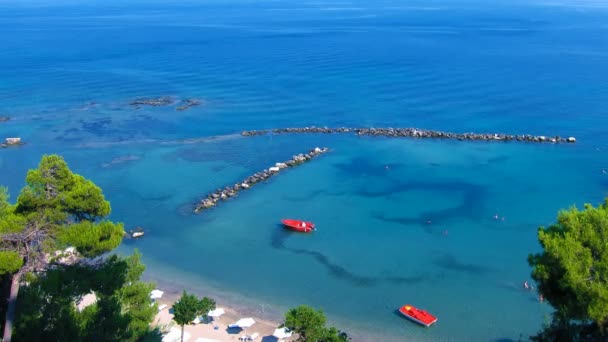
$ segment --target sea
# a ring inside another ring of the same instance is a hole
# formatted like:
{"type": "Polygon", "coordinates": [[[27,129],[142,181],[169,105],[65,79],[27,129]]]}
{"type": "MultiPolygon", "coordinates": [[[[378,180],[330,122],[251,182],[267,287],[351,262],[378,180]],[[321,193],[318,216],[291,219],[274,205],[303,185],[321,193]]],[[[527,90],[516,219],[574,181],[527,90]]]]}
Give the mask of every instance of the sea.
{"type": "Polygon", "coordinates": [[[0,150],[0,184],[7,186],[14,201],[25,183],[26,170],[35,168],[43,154],[60,153],[73,170],[100,185],[113,208],[110,219],[124,223],[126,231],[142,226],[146,235],[139,240],[126,239],[117,251],[124,255],[139,249],[147,266],[146,277],[179,293],[182,288],[250,309],[259,317],[280,321],[285,310],[303,303],[323,310],[331,324],[347,332],[356,341],[524,341],[550,320],[552,307],[538,301],[538,293],[521,288],[524,281],[532,282],[527,257],[542,250],[537,240],[537,228],[554,223],[559,210],[602,202],[608,190],[608,4],[603,1],[581,0],[472,1],[466,0],[320,0],[82,1],[0,0],[0,115],[12,118],[0,124],[0,138],[21,137],[25,145],[0,150]],[[497,142],[360,137],[348,134],[240,136],[243,130],[309,126],[324,127],[412,127],[453,132],[528,134],[577,138],[575,144],[497,142]],[[316,147],[328,147],[330,152],[296,168],[291,168],[212,209],[193,215],[194,205],[207,194],[316,147]],[[420,327],[400,317],[396,310],[408,303],[437,315],[439,321],[430,328],[420,327]],[[280,227],[282,217],[314,221],[319,229],[311,234],[295,234],[280,227]],[[165,106],[132,105],[137,98],[170,97],[175,103],[165,106]],[[177,111],[187,98],[200,100],[200,105],[177,111]]]}

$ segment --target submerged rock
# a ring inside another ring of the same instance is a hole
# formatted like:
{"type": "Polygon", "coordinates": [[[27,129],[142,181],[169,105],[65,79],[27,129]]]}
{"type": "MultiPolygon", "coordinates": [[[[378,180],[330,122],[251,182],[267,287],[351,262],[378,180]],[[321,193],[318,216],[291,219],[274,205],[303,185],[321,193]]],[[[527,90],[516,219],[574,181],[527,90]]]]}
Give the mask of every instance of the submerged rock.
{"type": "Polygon", "coordinates": [[[133,155],[123,155],[125,156],[120,156],[113,159],[109,162],[101,164],[102,169],[103,168],[107,168],[115,166],[121,165],[139,160],[141,159],[141,157],[133,155]]]}
{"type": "Polygon", "coordinates": [[[10,120],[11,118],[7,116],[0,116],[0,122],[5,122],[10,120]]]}
{"type": "Polygon", "coordinates": [[[176,108],[176,110],[181,111],[183,111],[188,109],[191,107],[200,105],[202,102],[201,100],[195,99],[184,99],[183,101],[182,99],[182,104],[176,108]]]}
{"type": "Polygon", "coordinates": [[[173,99],[169,97],[159,97],[157,98],[142,98],[136,99],[130,103],[130,105],[137,106],[143,105],[158,106],[162,106],[169,105],[174,103],[173,99]]]}

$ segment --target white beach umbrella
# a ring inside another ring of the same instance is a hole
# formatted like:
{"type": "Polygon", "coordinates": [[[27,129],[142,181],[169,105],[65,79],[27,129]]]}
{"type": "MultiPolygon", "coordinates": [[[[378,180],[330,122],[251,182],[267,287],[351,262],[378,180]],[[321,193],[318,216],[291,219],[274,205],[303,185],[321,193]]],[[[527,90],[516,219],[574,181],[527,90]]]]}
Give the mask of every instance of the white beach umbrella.
{"type": "Polygon", "coordinates": [[[154,299],[158,299],[162,298],[162,297],[164,293],[163,291],[157,289],[150,291],[150,298],[154,300],[154,299]]]}
{"type": "Polygon", "coordinates": [[[234,324],[241,328],[247,328],[255,324],[255,320],[252,318],[243,318],[241,319],[234,324]]]}
{"type": "Polygon", "coordinates": [[[282,327],[284,328],[275,329],[273,336],[280,340],[291,337],[293,332],[289,331],[286,327],[282,327]]]}
{"type": "MultiPolygon", "coordinates": [[[[174,327],[172,327],[168,333],[163,336],[162,341],[163,342],[180,342],[181,340],[181,329],[174,327]]],[[[183,337],[183,341],[187,341],[191,337],[190,333],[186,332],[185,331],[183,337]]]]}
{"type": "Polygon", "coordinates": [[[207,316],[212,317],[218,317],[224,314],[225,312],[223,308],[217,308],[208,312],[207,316]]]}

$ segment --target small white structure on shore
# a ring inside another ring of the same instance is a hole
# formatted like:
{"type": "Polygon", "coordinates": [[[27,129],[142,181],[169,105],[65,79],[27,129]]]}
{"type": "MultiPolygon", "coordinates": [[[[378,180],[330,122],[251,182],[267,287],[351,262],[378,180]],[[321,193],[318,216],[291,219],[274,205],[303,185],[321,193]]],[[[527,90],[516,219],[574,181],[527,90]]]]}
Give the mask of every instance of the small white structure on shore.
{"type": "Polygon", "coordinates": [[[288,328],[284,327],[283,328],[275,329],[273,336],[277,338],[279,341],[290,337],[292,336],[292,333],[288,328]]]}
{"type": "Polygon", "coordinates": [[[222,308],[217,308],[208,312],[207,316],[215,318],[215,317],[219,317],[224,314],[225,314],[225,310],[222,308]]]}
{"type": "Polygon", "coordinates": [[[235,323],[228,326],[230,328],[240,328],[242,329],[247,328],[255,324],[255,320],[254,319],[249,317],[250,318],[243,318],[239,320],[235,323]]]}
{"type": "MultiPolygon", "coordinates": [[[[181,340],[181,329],[176,327],[172,327],[168,333],[163,336],[162,341],[163,342],[180,342],[181,340]]],[[[189,340],[191,336],[188,332],[184,331],[183,341],[185,341],[189,340]]]]}
{"type": "Polygon", "coordinates": [[[96,294],[92,292],[88,294],[87,294],[80,299],[76,304],[77,309],[80,313],[81,312],[87,307],[90,305],[95,304],[97,300],[96,294]]]}
{"type": "Polygon", "coordinates": [[[157,289],[150,291],[150,297],[152,300],[161,299],[164,293],[163,291],[157,289]]]}
{"type": "Polygon", "coordinates": [[[199,337],[199,338],[196,339],[195,342],[221,342],[221,341],[199,337]]]}

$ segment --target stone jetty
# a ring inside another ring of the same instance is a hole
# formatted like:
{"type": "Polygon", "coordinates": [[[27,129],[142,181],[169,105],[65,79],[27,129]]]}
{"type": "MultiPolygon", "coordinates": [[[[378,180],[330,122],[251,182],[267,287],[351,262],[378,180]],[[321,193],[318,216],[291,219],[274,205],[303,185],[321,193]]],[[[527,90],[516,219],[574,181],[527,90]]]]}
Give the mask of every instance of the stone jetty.
{"type": "Polygon", "coordinates": [[[353,128],[341,127],[337,128],[317,127],[303,127],[299,128],[282,128],[262,130],[251,130],[242,132],[242,136],[253,136],[271,134],[325,134],[348,133],[360,136],[380,136],[396,138],[424,138],[485,141],[512,141],[542,143],[542,142],[553,143],[573,143],[577,141],[574,137],[546,136],[522,135],[516,135],[493,133],[456,133],[414,128],[353,128]]]}
{"type": "Polygon", "coordinates": [[[279,162],[265,170],[258,172],[237,183],[232,186],[228,186],[222,189],[218,189],[205,197],[198,203],[194,211],[196,213],[215,206],[221,202],[236,196],[241,191],[249,189],[256,184],[261,182],[279,173],[284,169],[297,166],[309,161],[319,155],[327,152],[329,148],[322,148],[316,147],[316,148],[306,153],[295,155],[290,159],[284,162],[279,162]]]}

